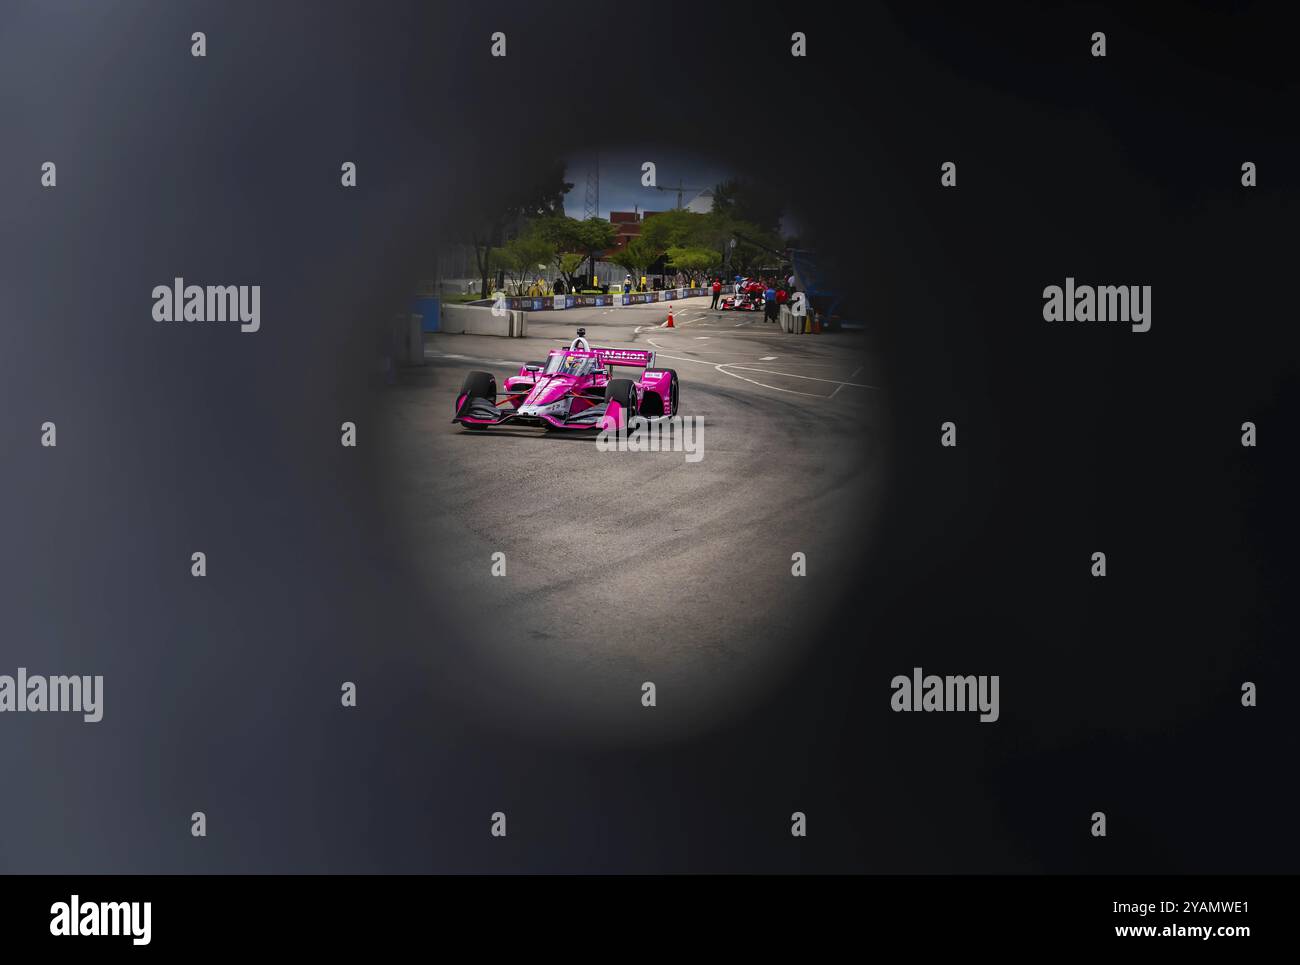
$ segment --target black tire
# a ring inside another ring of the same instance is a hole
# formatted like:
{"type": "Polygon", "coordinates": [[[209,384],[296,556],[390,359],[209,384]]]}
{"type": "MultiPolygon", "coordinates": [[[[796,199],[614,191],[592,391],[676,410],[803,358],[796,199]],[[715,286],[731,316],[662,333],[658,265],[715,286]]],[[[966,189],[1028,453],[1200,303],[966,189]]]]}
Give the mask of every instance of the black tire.
{"type": "Polygon", "coordinates": [[[633,381],[625,379],[612,380],[607,384],[605,398],[607,403],[612,402],[618,402],[628,413],[628,419],[637,414],[637,401],[635,385],[633,381]]]}
{"type": "MultiPolygon", "coordinates": [[[[480,371],[471,371],[467,375],[463,383],[460,395],[468,397],[462,407],[466,409],[473,398],[483,398],[495,405],[496,399],[496,386],[495,377],[491,373],[480,371]]],[[[461,422],[463,428],[476,431],[486,429],[487,425],[465,422],[461,422]]]]}
{"type": "Polygon", "coordinates": [[[490,373],[481,371],[471,371],[466,376],[460,394],[473,398],[484,398],[495,404],[496,398],[496,384],[494,375],[490,373]]]}

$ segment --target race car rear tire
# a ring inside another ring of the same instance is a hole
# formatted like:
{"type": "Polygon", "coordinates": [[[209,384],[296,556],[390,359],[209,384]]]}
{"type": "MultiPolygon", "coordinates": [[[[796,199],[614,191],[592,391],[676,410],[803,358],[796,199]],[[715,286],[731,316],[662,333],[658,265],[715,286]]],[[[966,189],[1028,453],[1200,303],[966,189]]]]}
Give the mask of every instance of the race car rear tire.
{"type": "Polygon", "coordinates": [[[669,369],[657,369],[658,372],[666,373],[670,378],[669,390],[665,399],[657,386],[654,390],[647,389],[641,400],[640,414],[646,418],[675,416],[677,412],[679,385],[676,371],[669,369]]]}
{"type": "Polygon", "coordinates": [[[634,381],[625,379],[614,379],[607,384],[605,397],[606,403],[617,402],[626,410],[629,419],[637,414],[637,399],[634,381]]]}

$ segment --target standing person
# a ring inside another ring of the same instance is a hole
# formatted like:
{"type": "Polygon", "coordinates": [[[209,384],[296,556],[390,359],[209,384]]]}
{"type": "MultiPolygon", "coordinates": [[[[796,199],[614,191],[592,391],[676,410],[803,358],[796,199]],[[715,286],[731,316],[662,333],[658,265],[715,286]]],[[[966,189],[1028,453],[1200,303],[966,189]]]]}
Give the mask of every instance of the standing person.
{"type": "Polygon", "coordinates": [[[719,299],[721,291],[721,283],[719,278],[715,278],[711,287],[712,296],[711,301],[711,309],[717,310],[719,303],[719,299]]]}
{"type": "Polygon", "coordinates": [[[777,311],[776,292],[774,288],[769,285],[764,292],[765,312],[766,320],[774,323],[778,321],[777,311]]]}

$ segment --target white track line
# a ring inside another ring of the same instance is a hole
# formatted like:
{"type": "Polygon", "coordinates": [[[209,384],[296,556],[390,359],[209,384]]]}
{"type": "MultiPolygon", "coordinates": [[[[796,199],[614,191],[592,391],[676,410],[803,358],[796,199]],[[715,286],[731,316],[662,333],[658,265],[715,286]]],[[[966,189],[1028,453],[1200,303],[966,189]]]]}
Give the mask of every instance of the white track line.
{"type": "Polygon", "coordinates": [[[524,365],[524,363],[516,360],[495,359],[447,353],[442,353],[430,350],[426,350],[424,358],[442,358],[516,367],[524,365]]]}
{"type": "MultiPolygon", "coordinates": [[[[722,374],[756,385],[777,391],[825,400],[832,397],[844,386],[878,389],[879,387],[845,381],[816,378],[747,367],[736,363],[713,363],[705,360],[688,358],[657,353],[656,358],[660,357],[700,364],[709,365],[722,374]],[[743,371],[752,371],[784,377],[808,380],[834,384],[838,387],[828,396],[788,389],[751,379],[726,370],[730,368],[737,368],[743,371]]],[[[494,359],[433,351],[429,350],[425,354],[425,358],[443,358],[517,367],[523,363],[514,360],[494,359]]],[[[660,348],[653,340],[646,340],[660,348]]],[[[861,370],[861,366],[854,374],[861,370]]]]}
{"type": "MultiPolygon", "coordinates": [[[[720,373],[749,383],[781,392],[826,400],[830,396],[788,389],[751,379],[727,370],[729,368],[742,368],[738,363],[714,363],[698,359],[694,359],[657,353],[656,358],[667,358],[680,361],[692,362],[711,366],[720,373]]],[[[812,379],[814,381],[827,382],[841,386],[847,384],[857,387],[870,388],[878,388],[873,386],[860,385],[855,383],[843,383],[836,380],[812,379]]],[[[788,373],[772,372],[766,373],[785,377],[788,373]]],[[[789,375],[792,378],[810,379],[810,377],[789,375]]],[[[647,340],[652,344],[660,347],[652,340],[647,340]]],[[[762,372],[768,370],[752,370],[762,372]]]]}
{"type": "MultiPolygon", "coordinates": [[[[859,366],[849,377],[851,379],[857,376],[863,367],[859,366]]],[[[843,385],[839,385],[831,394],[832,399],[843,387],[843,385]]]]}
{"type": "Polygon", "coordinates": [[[846,385],[855,387],[879,390],[880,387],[843,380],[837,380],[812,377],[749,367],[738,363],[721,363],[719,367],[734,368],[744,371],[758,372],[783,377],[830,383],[842,387],[846,385]]]}
{"type": "Polygon", "coordinates": [[[726,371],[722,364],[716,364],[700,360],[657,354],[656,358],[667,358],[681,361],[694,362],[701,364],[710,365],[723,374],[763,387],[769,388],[777,391],[825,400],[827,396],[814,393],[801,392],[770,385],[726,371]]]}

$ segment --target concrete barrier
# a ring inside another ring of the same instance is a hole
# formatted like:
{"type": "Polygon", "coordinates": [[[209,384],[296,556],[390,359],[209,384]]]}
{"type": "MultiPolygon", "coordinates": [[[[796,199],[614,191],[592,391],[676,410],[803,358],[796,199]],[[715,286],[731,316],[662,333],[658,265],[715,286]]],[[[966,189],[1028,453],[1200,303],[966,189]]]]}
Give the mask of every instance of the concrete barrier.
{"type": "Polygon", "coordinates": [[[506,337],[525,337],[527,325],[527,312],[510,310],[503,315],[495,315],[490,307],[443,304],[439,330],[445,333],[483,335],[506,337]]]}

